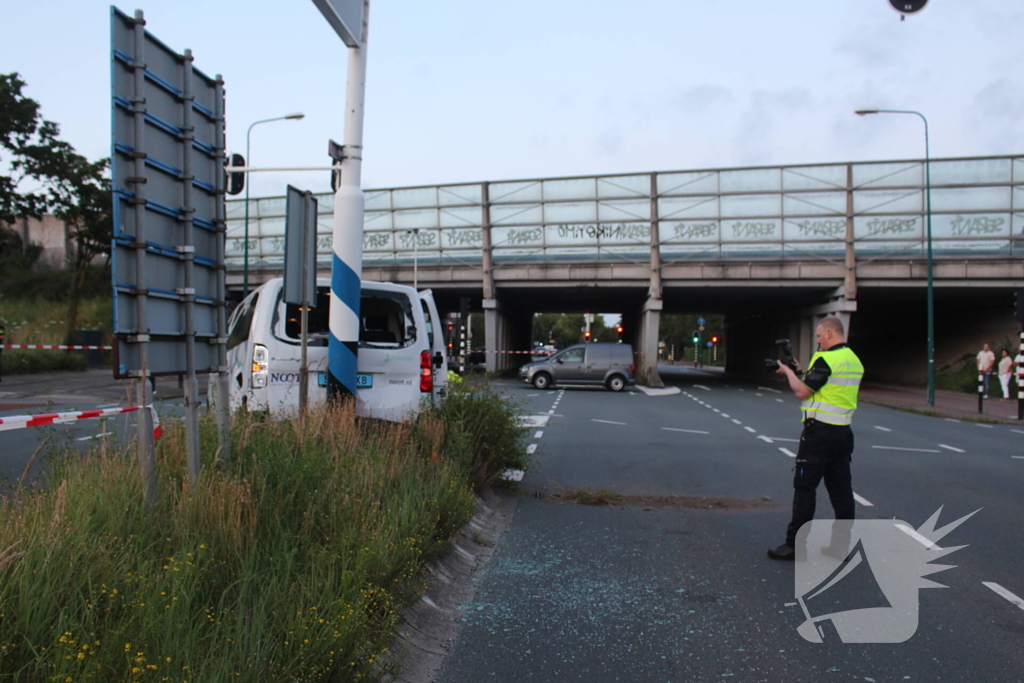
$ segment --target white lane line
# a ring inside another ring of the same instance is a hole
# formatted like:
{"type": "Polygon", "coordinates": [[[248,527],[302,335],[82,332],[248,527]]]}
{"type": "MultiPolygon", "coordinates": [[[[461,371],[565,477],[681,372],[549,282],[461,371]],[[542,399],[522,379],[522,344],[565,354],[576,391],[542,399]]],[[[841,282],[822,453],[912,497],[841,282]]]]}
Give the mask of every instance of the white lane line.
{"type": "Polygon", "coordinates": [[[1009,431],[1020,434],[1024,434],[1024,431],[1015,429],[1012,429],[1009,431]]]}
{"type": "Polygon", "coordinates": [[[536,452],[538,445],[538,444],[533,443],[535,444],[529,444],[526,449],[527,454],[532,454],[536,452]]]}
{"type": "Polygon", "coordinates": [[[543,431],[537,431],[535,435],[534,436],[535,439],[539,439],[542,438],[543,434],[543,431]]]}
{"type": "Polygon", "coordinates": [[[756,433],[756,431],[754,428],[747,426],[745,426],[744,429],[749,432],[752,433],[756,433]]]}
{"type": "Polygon", "coordinates": [[[545,427],[549,419],[549,415],[532,415],[530,416],[521,416],[518,418],[519,422],[519,426],[528,428],[537,427],[545,427]]]}
{"type": "Polygon", "coordinates": [[[869,507],[873,507],[873,504],[862,497],[858,494],[854,492],[853,496],[854,496],[855,501],[859,503],[863,506],[869,507]]]}
{"type": "Polygon", "coordinates": [[[662,430],[668,431],[688,433],[701,434],[706,435],[710,433],[706,431],[675,428],[663,427],[662,430]]]}
{"type": "Polygon", "coordinates": [[[896,524],[895,527],[916,540],[928,549],[940,550],[942,549],[913,528],[905,524],[896,524]]]}
{"type": "Polygon", "coordinates": [[[564,417],[564,415],[555,413],[555,414],[551,415],[554,417],[564,417]]]}
{"type": "Polygon", "coordinates": [[[1016,459],[1024,459],[1024,456],[1011,456],[1011,458],[1016,459]]]}
{"type": "Polygon", "coordinates": [[[891,432],[893,431],[889,428],[884,427],[875,425],[874,428],[881,431],[886,432],[891,432]]]}
{"type": "Polygon", "coordinates": [[[961,421],[962,420],[951,418],[944,418],[945,421],[956,423],[960,423],[961,421]]]}
{"type": "Polygon", "coordinates": [[[794,458],[796,458],[796,454],[791,451],[788,449],[783,447],[779,447],[779,450],[788,456],[794,458]]]}
{"type": "Polygon", "coordinates": [[[776,398],[775,401],[780,403],[784,403],[785,402],[781,399],[776,398]]]}
{"type": "Polygon", "coordinates": [[[994,429],[994,425],[982,424],[976,423],[975,426],[981,428],[994,429]]]}
{"type": "Polygon", "coordinates": [[[778,390],[771,388],[759,386],[757,390],[764,391],[765,391],[777,394],[783,393],[779,390],[778,390]]]}
{"type": "Polygon", "coordinates": [[[1024,600],[995,582],[982,582],[982,584],[1010,602],[1012,604],[1023,610],[1024,610],[1024,600]]]}
{"type": "Polygon", "coordinates": [[[943,444],[938,444],[940,448],[949,450],[954,452],[961,453],[965,453],[966,451],[958,448],[943,444]]]}
{"type": "Polygon", "coordinates": [[[699,388],[706,391],[710,391],[712,390],[708,387],[703,385],[695,384],[692,386],[695,388],[699,388]]]}
{"type": "Polygon", "coordinates": [[[737,425],[742,425],[742,423],[740,420],[736,419],[733,419],[730,421],[737,425]]]}
{"type": "Polygon", "coordinates": [[[605,420],[597,419],[591,419],[592,422],[617,425],[625,426],[628,423],[605,420]]]}
{"type": "Polygon", "coordinates": [[[729,417],[730,419],[730,415],[725,413],[721,413],[721,416],[728,419],[729,417]]]}
{"type": "Polygon", "coordinates": [[[876,445],[871,448],[882,450],[902,451],[909,452],[938,453],[940,453],[940,450],[895,447],[879,446],[876,445]]]}
{"type": "Polygon", "coordinates": [[[721,413],[721,410],[716,408],[713,408],[713,411],[716,413],[721,413]]]}
{"type": "Polygon", "coordinates": [[[528,394],[527,397],[536,397],[541,395],[539,393],[535,393],[533,394],[528,394]]]}
{"type": "Polygon", "coordinates": [[[76,438],[75,441],[83,441],[103,439],[104,435],[97,434],[97,435],[88,436],[84,437],[76,438]]]}
{"type": "Polygon", "coordinates": [[[763,394],[758,392],[755,392],[755,396],[759,397],[763,397],[763,394]]]}
{"type": "Polygon", "coordinates": [[[799,439],[784,438],[776,437],[766,437],[773,441],[790,442],[795,443],[799,443],[799,439]]]}
{"type": "Polygon", "coordinates": [[[758,435],[757,439],[765,441],[767,443],[772,444],[774,440],[770,438],[762,435],[758,435]]]}

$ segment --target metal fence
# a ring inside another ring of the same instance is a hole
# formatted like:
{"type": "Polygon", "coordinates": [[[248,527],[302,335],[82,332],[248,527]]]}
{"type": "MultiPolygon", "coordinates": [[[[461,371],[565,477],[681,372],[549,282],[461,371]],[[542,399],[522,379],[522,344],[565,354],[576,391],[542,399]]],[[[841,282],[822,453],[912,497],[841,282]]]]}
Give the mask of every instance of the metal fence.
{"type": "MultiPolygon", "coordinates": [[[[704,170],[490,182],[366,190],[364,264],[374,266],[418,262],[479,264],[482,259],[485,229],[490,231],[493,261],[649,260],[653,242],[658,245],[662,262],[740,258],[817,258],[842,260],[847,242],[847,216],[852,216],[852,239],[857,254],[875,258],[919,256],[926,250],[927,220],[924,164],[922,160],[704,170]]],[[[1024,156],[931,160],[932,247],[936,256],[1024,254],[1024,156]]],[[[250,199],[250,267],[281,267],[284,249],[285,197],[250,199]]],[[[241,270],[244,247],[244,199],[228,202],[228,268],[241,270]]],[[[326,268],[330,265],[333,194],[319,194],[318,263],[326,268]]]]}

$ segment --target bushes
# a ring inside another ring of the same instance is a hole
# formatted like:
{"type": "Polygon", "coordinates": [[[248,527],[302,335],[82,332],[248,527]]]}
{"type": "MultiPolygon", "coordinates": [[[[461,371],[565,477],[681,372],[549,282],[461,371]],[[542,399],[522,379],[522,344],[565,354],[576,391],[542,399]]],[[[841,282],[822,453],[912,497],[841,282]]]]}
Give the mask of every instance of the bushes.
{"type": "MultiPolygon", "coordinates": [[[[67,312],[67,302],[52,301],[42,298],[15,298],[5,295],[0,297],[0,323],[6,330],[5,344],[64,345],[65,323],[67,312]]],[[[28,350],[6,349],[0,355],[0,371],[3,375],[30,374],[65,371],[86,370],[85,352],[61,350],[28,350]]],[[[79,311],[79,323],[83,328],[105,330],[104,345],[112,343],[109,332],[112,328],[112,297],[104,296],[81,301],[79,311]]]]}
{"type": "Polygon", "coordinates": [[[194,491],[185,480],[184,437],[180,423],[170,423],[158,444],[159,504],[151,511],[142,504],[134,450],[103,446],[84,458],[66,458],[53,466],[49,489],[39,493],[22,492],[2,504],[0,535],[0,680],[72,681],[356,681],[380,675],[378,660],[395,628],[400,610],[423,590],[418,574],[424,562],[444,551],[448,540],[468,521],[473,509],[472,488],[492,479],[504,467],[524,463],[514,409],[492,392],[458,390],[440,408],[426,411],[414,426],[355,419],[350,405],[313,411],[304,421],[269,422],[250,415],[237,415],[232,428],[233,460],[219,470],[211,466],[216,437],[208,419],[202,425],[204,469],[194,491]]]}

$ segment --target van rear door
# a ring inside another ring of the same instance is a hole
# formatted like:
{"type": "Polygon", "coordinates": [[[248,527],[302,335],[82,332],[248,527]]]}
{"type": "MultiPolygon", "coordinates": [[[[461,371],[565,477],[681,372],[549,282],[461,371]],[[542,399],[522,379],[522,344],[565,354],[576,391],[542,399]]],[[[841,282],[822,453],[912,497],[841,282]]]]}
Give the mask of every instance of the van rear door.
{"type": "Polygon", "coordinates": [[[447,390],[447,373],[448,369],[446,348],[444,342],[443,330],[431,290],[424,290],[419,293],[425,319],[425,326],[427,333],[427,339],[432,359],[433,384],[432,397],[436,399],[444,396],[447,390]]]}

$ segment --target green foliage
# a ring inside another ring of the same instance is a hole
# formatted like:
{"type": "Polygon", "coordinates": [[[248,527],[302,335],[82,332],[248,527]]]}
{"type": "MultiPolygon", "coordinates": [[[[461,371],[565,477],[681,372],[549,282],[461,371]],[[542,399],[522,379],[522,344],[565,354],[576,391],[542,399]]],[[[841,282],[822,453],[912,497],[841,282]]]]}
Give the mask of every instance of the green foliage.
{"type": "MultiPolygon", "coordinates": [[[[36,298],[12,298],[3,294],[0,298],[0,325],[4,326],[6,333],[5,343],[55,345],[65,343],[66,303],[36,298]]],[[[0,352],[0,371],[4,375],[27,374],[86,370],[85,352],[61,350],[27,350],[7,349],[0,352]]],[[[103,344],[109,345],[111,341],[109,332],[112,328],[112,299],[108,296],[84,300],[81,304],[79,321],[84,329],[97,329],[106,331],[103,344]]]]}
{"type": "MultiPolygon", "coordinates": [[[[533,343],[538,344],[548,344],[553,342],[556,347],[561,348],[584,342],[585,314],[539,314],[534,316],[533,327],[533,343]]],[[[614,342],[618,340],[618,336],[615,330],[606,326],[603,316],[597,314],[591,324],[592,341],[603,342],[614,342]]]]}
{"type": "Polygon", "coordinates": [[[487,457],[509,458],[513,452],[489,442],[486,453],[471,450],[493,436],[515,434],[514,414],[501,399],[487,392],[456,392],[454,404],[425,412],[414,426],[355,419],[351,405],[314,410],[303,420],[272,422],[250,415],[238,415],[233,426],[233,460],[219,469],[212,466],[216,435],[208,420],[202,426],[204,468],[197,486],[190,489],[185,474],[183,430],[179,422],[168,424],[157,450],[159,504],[149,511],[141,500],[134,449],[102,445],[85,458],[70,457],[54,463],[48,489],[38,492],[19,490],[0,506],[0,680],[142,681],[147,680],[355,681],[376,679],[382,672],[379,660],[396,627],[400,611],[422,592],[421,567],[440,554],[473,512],[471,472],[490,473],[487,457]],[[506,420],[487,433],[477,421],[506,420]]]}

